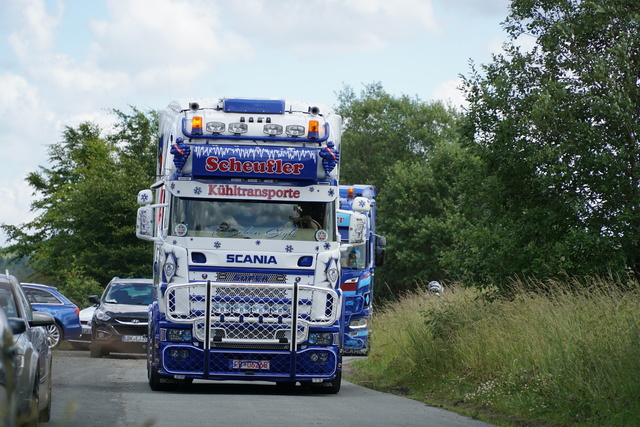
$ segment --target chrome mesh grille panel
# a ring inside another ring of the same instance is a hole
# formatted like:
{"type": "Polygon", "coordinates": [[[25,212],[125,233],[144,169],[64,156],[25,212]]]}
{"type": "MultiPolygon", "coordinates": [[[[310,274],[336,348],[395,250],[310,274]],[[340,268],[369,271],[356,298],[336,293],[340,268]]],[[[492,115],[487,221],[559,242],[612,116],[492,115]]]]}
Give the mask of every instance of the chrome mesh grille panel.
{"type": "MultiPolygon", "coordinates": [[[[340,314],[341,300],[335,291],[306,285],[297,285],[297,301],[294,295],[294,285],[280,284],[254,284],[210,282],[211,301],[208,316],[211,327],[210,332],[210,342],[216,346],[226,343],[230,345],[259,344],[281,344],[290,342],[294,323],[298,324],[294,340],[299,343],[306,340],[309,326],[328,326],[334,324],[340,314]],[[297,307],[297,322],[292,318],[297,307]]],[[[207,282],[195,282],[193,283],[168,286],[166,293],[166,314],[170,321],[194,324],[194,338],[205,342],[207,315],[207,282]]]]}

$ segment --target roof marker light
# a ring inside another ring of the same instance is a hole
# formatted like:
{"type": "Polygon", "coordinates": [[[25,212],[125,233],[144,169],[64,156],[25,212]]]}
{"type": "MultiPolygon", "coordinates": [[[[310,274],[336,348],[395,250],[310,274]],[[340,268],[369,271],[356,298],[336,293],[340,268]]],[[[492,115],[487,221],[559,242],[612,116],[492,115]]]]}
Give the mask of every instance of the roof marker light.
{"type": "Polygon", "coordinates": [[[310,120],[308,123],[309,127],[308,136],[310,138],[318,138],[319,136],[319,121],[315,120],[310,120]]]}
{"type": "Polygon", "coordinates": [[[202,135],[202,130],[203,118],[199,116],[194,116],[192,119],[192,128],[191,133],[197,135],[202,135]]]}

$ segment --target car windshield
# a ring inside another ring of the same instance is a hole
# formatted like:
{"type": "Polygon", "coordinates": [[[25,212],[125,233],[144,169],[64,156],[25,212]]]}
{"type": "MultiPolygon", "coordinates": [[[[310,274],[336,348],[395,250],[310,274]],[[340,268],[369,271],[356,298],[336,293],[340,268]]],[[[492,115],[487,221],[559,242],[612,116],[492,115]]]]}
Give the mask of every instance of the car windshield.
{"type": "Polygon", "coordinates": [[[18,313],[13,295],[13,294],[10,288],[10,284],[6,282],[0,282],[0,307],[4,310],[7,317],[18,317],[18,313]]]}
{"type": "Polygon", "coordinates": [[[154,289],[152,284],[138,283],[112,283],[107,292],[104,299],[106,303],[139,305],[148,305],[152,303],[154,299],[154,289]]]}
{"type": "Polygon", "coordinates": [[[282,202],[186,199],[174,197],[172,207],[170,234],[177,236],[208,237],[277,240],[320,241],[335,241],[335,203],[307,202],[282,202]]]}

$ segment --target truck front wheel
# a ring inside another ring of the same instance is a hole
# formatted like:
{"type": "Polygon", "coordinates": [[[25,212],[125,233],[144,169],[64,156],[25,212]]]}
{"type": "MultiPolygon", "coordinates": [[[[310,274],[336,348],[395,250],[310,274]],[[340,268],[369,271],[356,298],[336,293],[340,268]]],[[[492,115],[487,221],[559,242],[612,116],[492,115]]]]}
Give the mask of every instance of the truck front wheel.
{"type": "Polygon", "coordinates": [[[341,370],[336,375],[336,376],[333,380],[325,381],[320,384],[314,384],[312,387],[313,392],[319,394],[335,394],[339,393],[341,386],[341,370]]]}

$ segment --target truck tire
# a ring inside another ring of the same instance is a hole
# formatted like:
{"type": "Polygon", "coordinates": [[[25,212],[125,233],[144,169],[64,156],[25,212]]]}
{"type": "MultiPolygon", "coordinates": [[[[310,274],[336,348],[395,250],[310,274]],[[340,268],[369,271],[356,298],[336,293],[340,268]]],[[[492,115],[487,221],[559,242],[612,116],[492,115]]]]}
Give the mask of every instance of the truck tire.
{"type": "MultiPolygon", "coordinates": [[[[158,372],[158,368],[153,365],[153,361],[155,344],[155,338],[153,338],[148,341],[147,350],[147,366],[148,382],[152,391],[169,391],[177,389],[177,385],[173,378],[162,375],[158,372]]],[[[153,337],[153,326],[150,321],[149,326],[149,337],[153,337]]]]}
{"type": "Polygon", "coordinates": [[[148,380],[151,390],[156,391],[169,391],[177,389],[177,383],[174,382],[173,378],[169,377],[159,374],[157,368],[152,365],[148,369],[148,380]]]}
{"type": "Polygon", "coordinates": [[[312,391],[317,394],[335,394],[339,393],[341,386],[341,370],[336,375],[336,376],[333,380],[325,381],[320,384],[316,384],[312,386],[312,391]]]}

